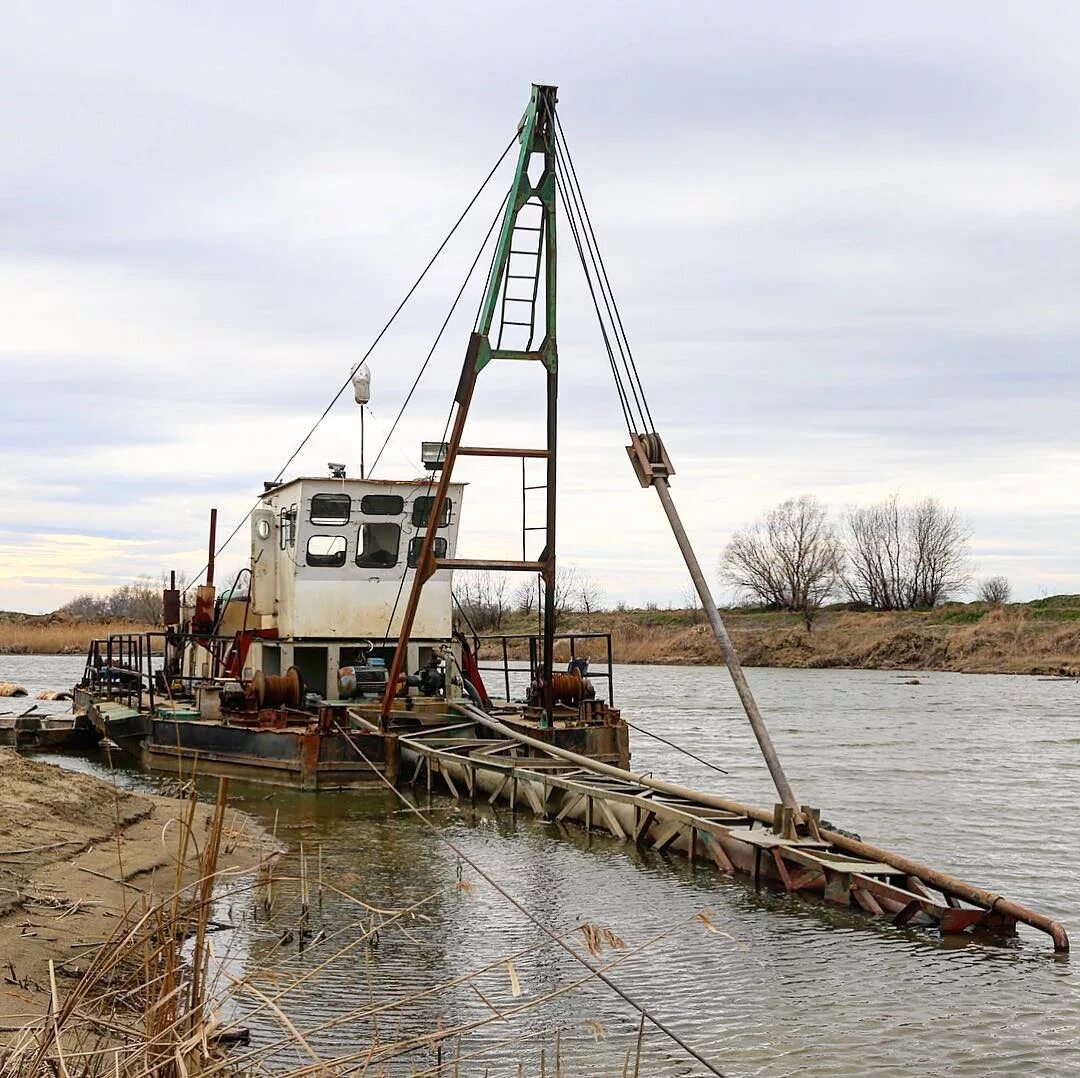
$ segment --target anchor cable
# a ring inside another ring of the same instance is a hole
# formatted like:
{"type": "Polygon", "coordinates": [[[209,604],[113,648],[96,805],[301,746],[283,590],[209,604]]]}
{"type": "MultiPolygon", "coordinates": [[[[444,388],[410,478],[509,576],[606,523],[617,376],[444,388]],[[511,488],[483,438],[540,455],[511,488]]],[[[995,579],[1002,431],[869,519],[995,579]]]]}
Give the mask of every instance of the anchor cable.
{"type": "Polygon", "coordinates": [[[641,1015],[648,1019],[653,1025],[712,1074],[723,1078],[723,1073],[661,1020],[652,1014],[624,990],[580,954],[562,937],[517,899],[454,842],[387,778],[363,752],[350,735],[339,723],[335,722],[335,727],[362,760],[402,803],[415,816],[446,846],[537,928],[576,961],[581,964],[641,1015]]]}
{"type": "MultiPolygon", "coordinates": [[[[275,476],[273,482],[277,483],[311,438],[350,384],[355,374],[367,361],[395,320],[411,298],[481,195],[518,139],[515,133],[499,157],[412,285],[359,361],[350,371],[349,375],[275,476]]],[[[221,554],[235,537],[261,502],[259,497],[239,521],[215,552],[215,557],[221,554]]],[[[183,588],[185,593],[202,577],[209,567],[208,561],[183,588]]]]}
{"type": "Polygon", "coordinates": [[[726,770],[668,739],[631,722],[623,717],[623,720],[627,726],[645,735],[669,746],[711,769],[725,775],[730,774],[726,770]]]}

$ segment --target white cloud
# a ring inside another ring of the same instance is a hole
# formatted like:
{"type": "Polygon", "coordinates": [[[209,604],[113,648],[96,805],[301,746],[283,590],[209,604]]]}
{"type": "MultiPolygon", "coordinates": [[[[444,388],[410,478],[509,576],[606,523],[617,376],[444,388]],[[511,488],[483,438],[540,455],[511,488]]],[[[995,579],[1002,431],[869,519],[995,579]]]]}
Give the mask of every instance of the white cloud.
{"type": "MultiPolygon", "coordinates": [[[[1073,568],[1077,319],[1076,218],[1079,183],[1075,9],[1052,5],[1037,19],[1024,10],[910,4],[903,20],[864,4],[819,3],[796,15],[728,4],[646,5],[562,5],[540,23],[528,5],[320,5],[317,15],[284,5],[139,4],[107,9],[48,3],[20,8],[0,49],[6,154],[0,164],[0,362],[3,366],[0,607],[50,608],[75,589],[202,563],[207,508],[217,504],[227,527],[279,467],[385,320],[514,129],[532,73],[559,81],[567,132],[656,414],[678,468],[676,496],[709,570],[731,530],[782,498],[811,490],[837,508],[897,491],[954,501],[974,521],[979,570],[1008,572],[1018,594],[1080,589],[1073,568]]],[[[685,577],[655,498],[633,482],[596,332],[564,227],[560,278],[562,375],[561,554],[593,572],[612,599],[679,599],[685,577]]],[[[381,442],[501,193],[494,187],[373,358],[375,398],[368,445],[381,442]]],[[[461,309],[379,471],[413,474],[418,443],[442,430],[476,297],[461,309]]],[[[523,419],[538,404],[529,371],[485,371],[469,440],[511,444],[540,434],[523,419]]],[[[520,476],[470,465],[464,542],[479,550],[517,540],[520,476]]],[[[351,403],[336,409],[289,472],[321,472],[328,459],[356,460],[357,421],[351,403]]]]}

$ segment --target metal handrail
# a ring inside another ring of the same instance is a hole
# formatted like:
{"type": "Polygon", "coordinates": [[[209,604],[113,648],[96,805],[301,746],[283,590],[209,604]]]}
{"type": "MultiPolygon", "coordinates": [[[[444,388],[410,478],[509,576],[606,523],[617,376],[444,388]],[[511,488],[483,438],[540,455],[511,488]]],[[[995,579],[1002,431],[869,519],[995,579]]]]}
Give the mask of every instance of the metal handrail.
{"type": "MultiPolygon", "coordinates": [[[[543,638],[542,633],[498,633],[494,634],[475,635],[474,639],[478,644],[497,642],[501,644],[502,662],[495,665],[478,665],[478,670],[502,674],[505,690],[505,699],[510,700],[510,674],[513,670],[510,666],[509,645],[511,641],[527,641],[529,645],[528,670],[530,678],[534,678],[539,665],[539,648],[543,638]]],[[[577,645],[582,640],[601,640],[605,642],[606,660],[604,667],[588,673],[590,677],[605,680],[608,685],[608,703],[614,706],[614,691],[612,633],[599,631],[556,633],[555,642],[566,640],[569,644],[571,662],[578,658],[577,645]]]]}

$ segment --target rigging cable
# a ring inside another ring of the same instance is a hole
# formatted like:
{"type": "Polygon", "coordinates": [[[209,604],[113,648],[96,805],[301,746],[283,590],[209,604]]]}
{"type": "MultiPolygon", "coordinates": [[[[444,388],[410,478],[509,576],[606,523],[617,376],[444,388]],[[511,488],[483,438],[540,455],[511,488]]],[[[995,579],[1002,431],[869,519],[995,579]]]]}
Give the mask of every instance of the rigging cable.
{"type": "Polygon", "coordinates": [[[620,397],[629,403],[631,396],[636,407],[629,407],[636,421],[640,422],[637,432],[655,431],[655,425],[636,363],[634,359],[583,195],[558,114],[553,112],[556,154],[556,164],[562,173],[563,184],[569,192],[569,197],[559,189],[582,264],[594,299],[594,303],[620,397]],[[611,346],[613,336],[629,387],[629,393],[617,368],[611,346]],[[594,275],[607,313],[607,325],[601,314],[592,281],[594,275]],[[584,237],[584,245],[577,237],[584,237]]]}
{"type": "Polygon", "coordinates": [[[628,366],[648,422],[648,430],[655,432],[655,425],[652,418],[645,392],[614,295],[613,290],[587,208],[583,193],[562,127],[560,118],[554,113],[556,129],[556,148],[569,167],[587,231],[599,270],[601,284],[610,300],[610,311],[613,315],[613,326],[617,331],[616,336],[621,339],[625,350],[624,363],[628,366]]]}
{"type": "MultiPolygon", "coordinates": [[[[310,439],[350,384],[354,375],[366,362],[434,264],[487,186],[517,140],[516,133],[501,153],[498,159],[417,278],[358,363],[351,369],[348,377],[334,395],[324,410],[274,477],[276,484],[310,439]]],[[[261,502],[260,496],[239,521],[215,552],[215,557],[221,554],[238,533],[261,502]]],[[[185,593],[202,577],[209,567],[209,562],[183,587],[185,593]]]]}
{"type": "Polygon", "coordinates": [[[509,196],[509,189],[496,213],[491,225],[441,326],[429,351],[418,372],[369,470],[369,474],[375,470],[384,451],[393,435],[421,380],[466,289],[487,244],[498,223],[509,196]]]}
{"type": "Polygon", "coordinates": [[[335,721],[335,727],[361,759],[404,805],[413,814],[445,845],[464,863],[469,866],[520,913],[557,945],[588,970],[708,1071],[723,1078],[722,1072],[662,1021],[652,1014],[612,980],[576,951],[569,943],[515,897],[468,855],[435,824],[370,761],[344,727],[335,721]]]}
{"type": "MultiPolygon", "coordinates": [[[[425,360],[409,394],[395,422],[395,426],[426,368],[466,288],[501,215],[510,195],[510,191],[508,190],[480,247],[453,302],[452,306],[437,335],[434,343],[425,360]]],[[[389,617],[385,637],[389,639],[393,621],[401,598],[408,573],[408,565],[402,575],[389,617]]],[[[441,444],[445,444],[453,417],[456,401],[452,400],[441,439],[441,444]]],[[[427,483],[426,496],[430,498],[435,478],[435,471],[432,471],[427,483]]],[[[492,255],[492,264],[488,272],[487,282],[490,283],[494,265],[494,261],[497,256],[497,245],[492,255]]],[[[481,295],[481,308],[485,297],[481,295]]],[[[487,289],[485,284],[485,294],[487,289]]]]}
{"type": "Polygon", "coordinates": [[[623,722],[629,727],[645,735],[669,746],[711,769],[725,775],[730,774],[726,770],[670,740],[664,737],[631,722],[623,717],[623,722]]]}

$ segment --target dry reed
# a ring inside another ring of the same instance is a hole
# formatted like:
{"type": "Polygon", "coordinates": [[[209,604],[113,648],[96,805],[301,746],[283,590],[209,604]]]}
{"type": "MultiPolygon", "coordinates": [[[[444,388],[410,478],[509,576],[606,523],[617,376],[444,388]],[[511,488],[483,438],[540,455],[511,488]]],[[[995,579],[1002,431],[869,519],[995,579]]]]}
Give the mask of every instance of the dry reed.
{"type": "MultiPolygon", "coordinates": [[[[553,946],[549,938],[486,961],[453,977],[402,994],[373,976],[370,957],[381,936],[392,934],[405,946],[418,942],[409,928],[430,924],[449,893],[469,897],[478,885],[457,879],[404,906],[387,908],[368,903],[325,878],[319,848],[317,882],[320,905],[325,892],[356,908],[357,918],[328,932],[311,933],[311,882],[307,850],[300,851],[296,875],[274,872],[274,854],[254,878],[227,877],[219,867],[220,854],[235,842],[247,823],[227,822],[227,781],[221,779],[208,832],[199,844],[195,832],[197,794],[191,782],[182,785],[171,893],[156,902],[136,891],[111,936],[93,951],[88,966],[64,995],[51,968],[48,1011],[16,1033],[0,1051],[2,1078],[223,1078],[272,1073],[291,1077],[356,1073],[441,1078],[488,1072],[493,1053],[515,1053],[529,1046],[540,1053],[542,1073],[565,1074],[562,1052],[568,1026],[549,1025],[523,1033],[513,1029],[514,1020],[580,988],[692,924],[694,917],[671,923],[651,938],[630,946],[606,926],[585,923],[557,937],[565,945],[576,938],[599,962],[594,968],[530,998],[523,990],[514,964],[553,946]],[[257,909],[260,891],[293,883],[298,910],[281,910],[280,917],[293,926],[261,962],[243,976],[235,976],[210,942],[215,902],[235,903],[246,895],[257,909]],[[332,965],[354,964],[360,951],[369,975],[367,999],[314,1024],[302,1024],[289,1001],[332,965]],[[444,1022],[441,1015],[432,1029],[404,1033],[393,1027],[417,1002],[439,1000],[459,987],[471,990],[484,1004],[482,1015],[444,1022]],[[354,1049],[324,1057],[315,1045],[320,1035],[347,1026],[354,1049]],[[243,1023],[271,1020],[282,1033],[251,1046],[243,1023]],[[477,1043],[469,1038],[495,1026],[506,1033],[477,1043]],[[305,952],[317,947],[315,962],[305,952]]],[[[626,1048],[612,1046],[613,1073],[639,1074],[644,1026],[635,1024],[626,1048]]],[[[601,1024],[583,1015],[576,1025],[606,1038],[601,1024]]],[[[520,1058],[506,1070],[491,1073],[522,1073],[520,1058]]]]}
{"type": "Polygon", "coordinates": [[[139,633],[151,630],[150,626],[126,622],[88,623],[12,620],[0,618],[0,654],[86,654],[91,641],[116,633],[139,633]]]}

